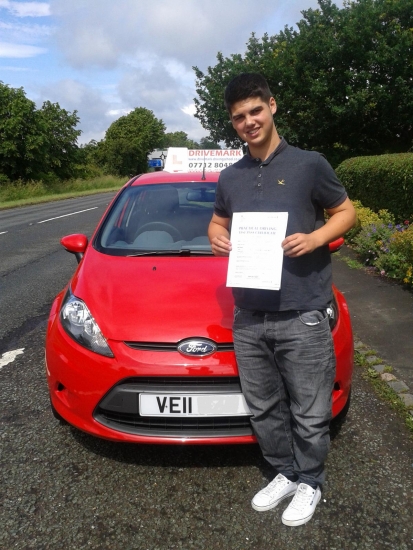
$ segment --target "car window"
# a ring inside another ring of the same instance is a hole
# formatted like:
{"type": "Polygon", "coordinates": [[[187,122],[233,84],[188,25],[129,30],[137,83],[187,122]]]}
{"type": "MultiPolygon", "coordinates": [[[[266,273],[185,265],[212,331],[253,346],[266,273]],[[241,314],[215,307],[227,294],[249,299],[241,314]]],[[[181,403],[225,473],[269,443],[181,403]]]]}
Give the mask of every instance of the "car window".
{"type": "Polygon", "coordinates": [[[205,252],[211,251],[207,233],[208,226],[212,216],[215,198],[216,182],[191,182],[189,183],[179,183],[133,186],[125,188],[107,215],[94,244],[97,249],[107,254],[120,255],[129,255],[134,252],[187,250],[205,252]]]}

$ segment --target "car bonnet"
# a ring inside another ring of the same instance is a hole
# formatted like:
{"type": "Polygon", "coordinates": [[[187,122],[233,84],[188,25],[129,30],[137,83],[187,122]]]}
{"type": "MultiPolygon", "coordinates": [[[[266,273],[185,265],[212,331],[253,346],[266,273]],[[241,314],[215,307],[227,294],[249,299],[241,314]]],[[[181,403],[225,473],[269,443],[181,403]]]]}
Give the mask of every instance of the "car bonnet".
{"type": "Polygon", "coordinates": [[[196,257],[124,257],[105,255],[89,247],[71,283],[71,288],[74,295],[84,300],[106,338],[121,341],[160,342],[176,342],[189,337],[206,337],[218,342],[232,342],[233,300],[231,290],[225,286],[228,259],[210,256],[196,257]]]}

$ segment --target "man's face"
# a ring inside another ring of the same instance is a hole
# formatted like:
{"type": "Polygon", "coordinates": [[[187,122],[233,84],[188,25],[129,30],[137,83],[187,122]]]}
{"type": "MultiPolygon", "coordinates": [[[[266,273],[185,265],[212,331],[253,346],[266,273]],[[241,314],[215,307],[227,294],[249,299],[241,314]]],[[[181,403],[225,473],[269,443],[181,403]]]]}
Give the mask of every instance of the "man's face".
{"type": "Polygon", "coordinates": [[[276,104],[273,97],[267,103],[258,97],[254,97],[236,102],[231,109],[231,122],[239,137],[251,147],[256,148],[266,144],[272,137],[275,129],[274,125],[273,116],[276,111],[276,104]]]}

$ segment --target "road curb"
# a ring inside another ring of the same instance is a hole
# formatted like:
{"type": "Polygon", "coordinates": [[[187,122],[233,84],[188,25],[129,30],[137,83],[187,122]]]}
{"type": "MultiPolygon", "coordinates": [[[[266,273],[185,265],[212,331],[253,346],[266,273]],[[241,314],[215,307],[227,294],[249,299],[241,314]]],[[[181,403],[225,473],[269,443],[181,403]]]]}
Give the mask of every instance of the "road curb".
{"type": "Polygon", "coordinates": [[[406,383],[398,378],[394,373],[394,368],[389,365],[384,361],[364,343],[356,337],[354,341],[354,351],[362,355],[369,369],[373,369],[377,374],[377,376],[393,390],[401,400],[412,419],[413,417],[413,392],[406,383]]]}

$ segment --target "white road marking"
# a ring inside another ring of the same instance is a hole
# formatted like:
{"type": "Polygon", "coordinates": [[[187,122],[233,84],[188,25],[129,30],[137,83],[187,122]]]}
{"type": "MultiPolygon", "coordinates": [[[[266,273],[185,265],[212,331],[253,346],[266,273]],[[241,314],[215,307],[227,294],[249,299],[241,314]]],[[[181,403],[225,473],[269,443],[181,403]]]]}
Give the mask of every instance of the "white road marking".
{"type": "Polygon", "coordinates": [[[14,362],[15,358],[19,355],[23,354],[25,348],[22,348],[3,353],[0,359],[0,371],[4,365],[5,366],[10,363],[14,362]]]}
{"type": "Polygon", "coordinates": [[[75,212],[60,216],[37,222],[39,224],[48,222],[54,220],[69,216],[85,212],[96,209],[99,207],[94,207],[92,208],[91,208],[80,211],[75,212]]]}
{"type": "Polygon", "coordinates": [[[8,231],[3,231],[5,232],[0,232],[0,235],[8,233],[8,231]]]}

